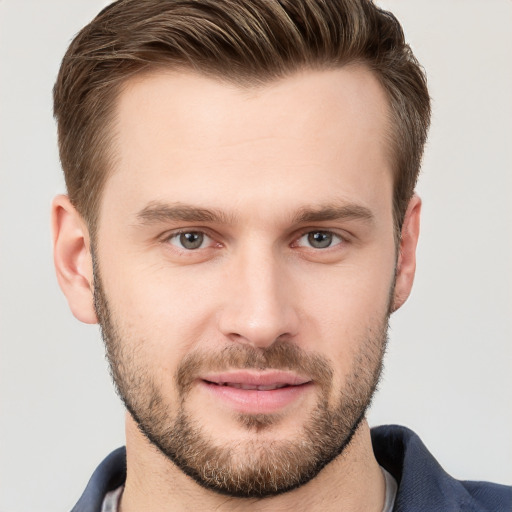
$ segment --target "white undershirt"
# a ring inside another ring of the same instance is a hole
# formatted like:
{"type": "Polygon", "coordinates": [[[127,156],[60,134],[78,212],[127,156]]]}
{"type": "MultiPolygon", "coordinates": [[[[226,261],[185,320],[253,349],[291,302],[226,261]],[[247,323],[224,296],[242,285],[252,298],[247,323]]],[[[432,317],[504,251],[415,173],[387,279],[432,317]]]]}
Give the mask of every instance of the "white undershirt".
{"type": "Polygon", "coordinates": [[[102,506],[101,512],[117,512],[121,495],[124,489],[124,485],[121,486],[114,490],[107,493],[104,498],[102,506]]]}
{"type": "Polygon", "coordinates": [[[384,507],[382,512],[392,512],[394,506],[397,490],[397,483],[394,477],[386,470],[381,466],[381,469],[385,479],[385,484],[386,488],[385,499],[384,507]]]}

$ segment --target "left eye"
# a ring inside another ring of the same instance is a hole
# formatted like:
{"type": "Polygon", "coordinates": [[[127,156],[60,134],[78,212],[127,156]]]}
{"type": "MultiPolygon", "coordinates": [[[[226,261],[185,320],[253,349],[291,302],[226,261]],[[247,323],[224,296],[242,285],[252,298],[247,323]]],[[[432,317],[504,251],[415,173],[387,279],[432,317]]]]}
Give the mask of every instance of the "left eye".
{"type": "Polygon", "coordinates": [[[177,233],[173,235],[169,238],[169,242],[173,245],[181,249],[192,250],[198,249],[202,248],[211,243],[211,238],[204,233],[196,231],[191,231],[189,232],[183,232],[177,233]]]}
{"type": "Polygon", "coordinates": [[[312,231],[307,233],[306,233],[299,238],[297,245],[303,247],[311,247],[317,249],[323,249],[331,247],[339,244],[343,241],[341,237],[329,231],[312,231]]]}

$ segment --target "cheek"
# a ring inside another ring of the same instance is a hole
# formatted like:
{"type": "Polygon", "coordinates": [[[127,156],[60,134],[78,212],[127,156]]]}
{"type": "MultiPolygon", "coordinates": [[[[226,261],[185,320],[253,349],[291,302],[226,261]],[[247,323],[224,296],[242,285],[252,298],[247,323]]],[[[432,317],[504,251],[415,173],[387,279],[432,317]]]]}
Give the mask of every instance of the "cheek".
{"type": "Polygon", "coordinates": [[[376,265],[373,269],[367,265],[345,265],[329,269],[328,273],[323,269],[311,269],[303,274],[295,290],[301,290],[299,301],[303,303],[303,313],[307,315],[311,312],[313,317],[319,319],[319,327],[324,327],[329,331],[343,332],[349,334],[358,328],[363,329],[370,324],[372,319],[379,318],[387,313],[389,301],[394,279],[394,263],[391,258],[385,265],[376,265]]]}
{"type": "Polygon", "coordinates": [[[388,268],[373,272],[368,270],[361,271],[355,267],[340,269],[323,280],[315,279],[316,284],[305,289],[309,291],[304,298],[301,313],[303,320],[302,334],[305,346],[309,350],[320,352],[332,361],[338,385],[342,384],[353,371],[358,359],[369,353],[378,353],[383,341],[383,332],[387,325],[388,309],[394,273],[390,264],[388,268]]]}
{"type": "Polygon", "coordinates": [[[125,270],[129,265],[118,265],[109,275],[111,279],[107,288],[114,317],[124,335],[125,342],[134,345],[150,359],[154,365],[167,372],[174,369],[182,358],[204,340],[209,330],[214,312],[211,286],[205,285],[200,277],[182,269],[178,270],[154,266],[133,265],[129,271],[125,270]]]}

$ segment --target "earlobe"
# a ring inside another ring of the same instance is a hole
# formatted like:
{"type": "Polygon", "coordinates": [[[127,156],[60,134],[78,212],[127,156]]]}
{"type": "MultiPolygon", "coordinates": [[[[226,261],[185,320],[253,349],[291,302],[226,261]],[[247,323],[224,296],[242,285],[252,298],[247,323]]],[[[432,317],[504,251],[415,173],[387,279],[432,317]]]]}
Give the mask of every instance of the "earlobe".
{"type": "Polygon", "coordinates": [[[414,279],[416,267],[416,251],[420,228],[421,199],[415,194],[410,201],[404,219],[401,232],[401,237],[397,265],[393,304],[392,311],[399,309],[406,301],[411,291],[414,279]]]}
{"type": "Polygon", "coordinates": [[[93,294],[93,273],[89,234],[86,224],[74,207],[67,196],[61,195],[55,198],[52,204],[52,221],[54,261],[57,277],[60,287],[65,295],[71,310],[75,317],[81,321],[88,324],[98,323],[94,307],[93,294]]]}

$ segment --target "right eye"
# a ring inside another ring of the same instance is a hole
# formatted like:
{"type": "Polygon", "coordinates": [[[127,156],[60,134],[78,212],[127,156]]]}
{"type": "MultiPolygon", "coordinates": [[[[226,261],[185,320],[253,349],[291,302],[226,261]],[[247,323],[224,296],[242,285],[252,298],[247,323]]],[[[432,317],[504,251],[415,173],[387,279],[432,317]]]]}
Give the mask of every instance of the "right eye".
{"type": "Polygon", "coordinates": [[[183,250],[191,251],[207,247],[214,241],[204,233],[199,231],[181,231],[171,235],[168,239],[169,243],[183,250]]]}

